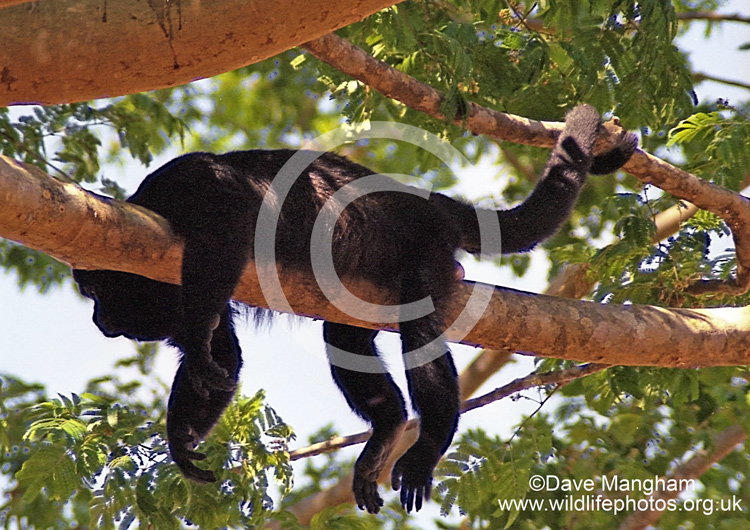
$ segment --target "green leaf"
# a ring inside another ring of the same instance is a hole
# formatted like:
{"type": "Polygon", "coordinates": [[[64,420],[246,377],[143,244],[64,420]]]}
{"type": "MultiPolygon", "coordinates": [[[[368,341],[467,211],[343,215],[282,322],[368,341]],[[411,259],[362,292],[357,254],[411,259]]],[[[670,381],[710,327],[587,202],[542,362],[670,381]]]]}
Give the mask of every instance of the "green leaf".
{"type": "Polygon", "coordinates": [[[25,463],[15,477],[25,489],[23,500],[28,503],[33,502],[42,490],[46,488],[50,498],[56,500],[67,498],[74,489],[78,483],[75,472],[75,466],[64,446],[46,444],[33,454],[25,463]]]}

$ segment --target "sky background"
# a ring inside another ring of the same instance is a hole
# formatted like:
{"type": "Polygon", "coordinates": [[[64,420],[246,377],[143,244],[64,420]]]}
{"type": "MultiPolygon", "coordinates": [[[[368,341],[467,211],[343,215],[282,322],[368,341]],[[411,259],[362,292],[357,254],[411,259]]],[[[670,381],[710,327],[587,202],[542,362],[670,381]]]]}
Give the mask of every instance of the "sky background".
{"type": "MultiPolygon", "coordinates": [[[[108,339],[101,335],[91,321],[92,303],[79,297],[70,283],[45,295],[39,295],[33,287],[20,292],[13,275],[0,276],[0,372],[17,376],[29,382],[46,384],[48,395],[80,393],[91,378],[110,373],[116,360],[134,355],[133,344],[125,339],[108,339]]],[[[244,393],[252,395],[258,388],[266,389],[268,402],[297,433],[297,440],[293,448],[305,446],[307,437],[328,422],[333,422],[340,434],[352,434],[366,429],[366,425],[352,413],[332,381],[323,348],[320,325],[309,320],[280,317],[272,325],[256,329],[252,323],[238,322],[238,330],[246,362],[241,377],[244,393]]],[[[704,40],[705,23],[694,23],[692,29],[678,40],[678,46],[688,54],[695,71],[750,84],[750,55],[737,51],[737,46],[750,41],[750,24],[726,23],[714,29],[709,41],[704,40]]],[[[467,414],[461,418],[460,431],[477,426],[506,437],[523,415],[535,411],[538,393],[531,391],[518,401],[506,399],[467,414]]],[[[548,264],[543,252],[534,253],[532,269],[523,279],[514,278],[509,271],[496,268],[490,264],[478,265],[472,257],[463,262],[468,279],[535,292],[545,289],[548,264]]],[[[483,165],[471,173],[467,171],[461,193],[468,196],[485,194],[488,186],[494,186],[502,169],[483,165]]],[[[748,91],[705,81],[696,88],[700,101],[715,101],[718,97],[736,101],[748,99],[748,91]]],[[[404,383],[397,335],[382,332],[377,340],[399,383],[404,383]]],[[[527,357],[496,374],[479,392],[485,392],[526,374],[534,368],[527,357]]],[[[176,353],[168,347],[161,347],[154,374],[170,384],[176,367],[176,353]]],[[[113,172],[108,174],[132,193],[147,171],[135,165],[129,175],[121,177],[113,172]]],[[[480,352],[476,349],[454,344],[454,356],[459,371],[480,352]]],[[[731,0],[719,11],[750,15],[750,4],[745,0],[731,0]]],[[[347,450],[353,457],[362,449],[356,446],[347,450]]],[[[431,503],[429,510],[436,514],[435,504],[431,503]]]]}

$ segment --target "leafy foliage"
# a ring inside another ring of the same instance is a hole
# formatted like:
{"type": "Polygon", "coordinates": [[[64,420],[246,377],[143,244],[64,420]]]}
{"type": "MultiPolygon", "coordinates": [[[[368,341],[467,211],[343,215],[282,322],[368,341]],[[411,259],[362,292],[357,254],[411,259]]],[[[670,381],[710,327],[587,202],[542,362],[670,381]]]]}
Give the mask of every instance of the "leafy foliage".
{"type": "MultiPolygon", "coordinates": [[[[454,452],[439,466],[444,478],[440,495],[444,511],[456,504],[466,514],[471,528],[588,528],[617,527],[632,510],[592,509],[596,498],[643,500],[649,492],[646,487],[613,491],[610,485],[615,478],[627,480],[629,484],[649,484],[645,480],[657,477],[671,478],[677,468],[698,454],[711,452],[714,435],[729,426],[739,424],[747,428],[748,387],[745,368],[724,368],[695,371],[619,367],[575,381],[563,390],[567,398],[556,410],[554,417],[539,413],[523,422],[509,442],[480,431],[466,431],[454,452]],[[583,485],[586,479],[592,480],[590,488],[583,485]]],[[[740,499],[745,509],[749,491],[733,478],[743,476],[748,466],[746,451],[741,451],[704,474],[689,487],[689,494],[675,501],[675,509],[667,511],[660,521],[664,528],[677,528],[684,524],[702,528],[724,528],[726,524],[746,526],[744,511],[730,510],[731,499],[740,499]],[[720,498],[725,509],[718,509],[720,498]]]]}
{"type": "Polygon", "coordinates": [[[0,381],[4,408],[0,440],[3,452],[2,469],[13,472],[16,483],[9,501],[0,507],[0,518],[6,528],[14,521],[24,520],[31,527],[66,528],[79,524],[93,528],[128,528],[136,521],[158,528],[180,528],[185,522],[211,528],[228,527],[250,527],[261,524],[268,516],[273,505],[270,495],[270,476],[283,494],[291,489],[292,480],[286,447],[293,434],[269,406],[263,405],[263,394],[238,398],[230,407],[204,446],[211,468],[224,470],[217,484],[199,487],[184,478],[169,460],[166,453],[163,400],[146,406],[132,399],[138,385],[116,384],[117,397],[102,391],[104,380],[92,382],[92,392],[49,400],[39,393],[41,389],[4,376],[0,381]],[[57,505],[58,510],[28,508],[57,505]]]}
{"type": "MultiPolygon", "coordinates": [[[[561,119],[565,109],[580,101],[586,101],[601,108],[618,110],[626,127],[649,125],[655,127],[673,121],[692,107],[692,84],[684,58],[671,43],[677,32],[676,13],[671,3],[658,0],[642,2],[605,1],[567,2],[545,2],[527,6],[513,2],[483,2],[464,0],[438,11],[431,2],[410,2],[386,10],[344,30],[347,37],[370,50],[373,55],[449,94],[449,101],[466,97],[489,107],[536,119],[561,119]]],[[[381,104],[393,109],[394,116],[406,116],[421,126],[446,132],[453,138],[460,137],[461,131],[385,101],[383,97],[363,87],[335,92],[360,103],[350,103],[344,110],[351,119],[370,117],[381,104]]],[[[325,71],[332,81],[330,86],[349,87],[342,76],[332,71],[325,71]]]]}

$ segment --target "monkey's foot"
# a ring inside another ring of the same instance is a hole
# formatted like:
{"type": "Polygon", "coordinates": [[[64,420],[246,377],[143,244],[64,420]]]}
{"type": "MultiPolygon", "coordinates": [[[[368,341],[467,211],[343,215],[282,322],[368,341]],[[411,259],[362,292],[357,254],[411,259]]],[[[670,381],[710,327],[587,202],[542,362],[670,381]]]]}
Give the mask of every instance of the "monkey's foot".
{"type": "Polygon", "coordinates": [[[418,442],[410,448],[396,463],[393,468],[391,478],[392,488],[396,490],[400,489],[400,501],[403,508],[408,512],[420,510],[424,501],[429,500],[432,488],[433,472],[437,459],[432,455],[432,451],[425,451],[418,442]]]}
{"type": "Polygon", "coordinates": [[[378,489],[377,474],[359,472],[355,464],[354,473],[354,481],[352,485],[352,489],[357,506],[361,510],[366,510],[370,513],[378,513],[383,505],[383,501],[378,494],[378,489]]]}
{"type": "Polygon", "coordinates": [[[373,433],[365,447],[355,463],[354,469],[353,490],[358,508],[365,509],[370,513],[378,513],[383,505],[383,501],[379,495],[377,481],[387,462],[397,439],[403,431],[405,424],[405,418],[398,418],[394,420],[390,419],[388,423],[384,422],[374,428],[373,433]]]}
{"type": "Polygon", "coordinates": [[[192,461],[199,461],[205,459],[205,455],[194,451],[186,451],[180,459],[180,460],[175,459],[173,454],[173,459],[180,469],[185,477],[199,484],[203,484],[216,482],[215,474],[212,471],[203,469],[196,466],[192,461]]]}
{"type": "Polygon", "coordinates": [[[355,470],[353,482],[353,491],[357,505],[359,509],[365,509],[372,514],[377,514],[384,503],[378,493],[378,485],[376,480],[368,480],[355,470]]]}

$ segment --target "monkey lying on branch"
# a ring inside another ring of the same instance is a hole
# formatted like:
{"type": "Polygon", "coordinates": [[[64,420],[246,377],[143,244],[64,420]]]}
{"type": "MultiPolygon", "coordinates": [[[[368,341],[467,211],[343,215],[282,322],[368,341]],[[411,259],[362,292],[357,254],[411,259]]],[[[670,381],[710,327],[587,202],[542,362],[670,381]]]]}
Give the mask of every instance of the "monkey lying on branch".
{"type": "MultiPolygon", "coordinates": [[[[301,171],[283,199],[272,182],[297,152],[289,150],[233,152],[221,155],[194,153],[178,157],[148,176],[128,201],[150,209],[167,219],[176,233],[185,239],[181,287],[122,272],[73,270],[82,293],[95,301],[94,322],[106,336],[151,341],[165,339],[182,352],[168,404],[167,431],[170,454],[185,476],[200,483],[216,481],[214,472],[194,465],[206,457],[193,449],[210,431],[234,395],[242,360],[229,301],[247,261],[254,258],[258,235],[272,239],[276,263],[282,267],[313,273],[315,246],[311,242],[318,217],[332,207],[341,214],[326,227],[336,276],[357,276],[390,293],[401,304],[400,329],[403,355],[420,362],[407,362],[406,374],[410,398],[421,420],[418,440],[395,464],[390,478],[405,510],[419,509],[430,495],[434,469],[453,439],[459,416],[459,394],[456,372],[450,352],[442,339],[445,306],[457,283],[454,254],[460,249],[483,255],[526,251],[556,232],[569,216],[588,173],[607,174],[626,164],[638,144],[635,135],[623,132],[612,150],[597,157],[592,153],[601,119],[593,107],[581,104],[567,114],[564,128],[533,193],[520,205],[508,210],[488,211],[434,192],[420,197],[408,187],[389,180],[385,189],[345,195],[373,175],[372,171],[336,154],[304,152],[313,161],[301,171]],[[489,214],[499,227],[503,241],[482,242],[480,220],[489,214]],[[274,234],[257,231],[259,212],[265,206],[276,212],[278,223],[274,234]],[[432,302],[427,311],[416,308],[426,299],[432,302]]],[[[333,377],[352,409],[372,425],[372,435],[355,464],[353,486],[357,506],[375,514],[383,504],[376,482],[407,419],[404,399],[377,353],[372,330],[325,321],[323,329],[333,377]],[[377,369],[361,371],[334,361],[343,353],[373,360],[377,369]]]]}

